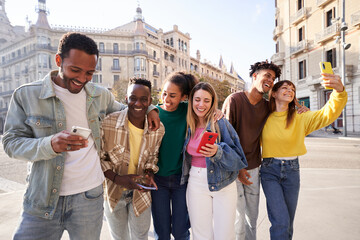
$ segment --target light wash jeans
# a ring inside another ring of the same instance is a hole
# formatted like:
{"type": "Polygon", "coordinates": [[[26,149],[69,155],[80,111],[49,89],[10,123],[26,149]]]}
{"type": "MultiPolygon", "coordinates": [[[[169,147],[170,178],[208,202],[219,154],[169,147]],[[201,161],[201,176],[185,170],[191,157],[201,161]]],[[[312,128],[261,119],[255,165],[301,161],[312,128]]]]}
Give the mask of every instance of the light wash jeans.
{"type": "Polygon", "coordinates": [[[236,204],[237,198],[235,181],[218,191],[210,191],[207,178],[207,168],[200,168],[192,166],[190,170],[190,175],[187,190],[186,197],[189,215],[191,224],[192,236],[194,240],[235,240],[235,229],[234,224],[236,212],[236,204]]]}
{"type": "Polygon", "coordinates": [[[123,192],[122,196],[116,206],[112,213],[109,206],[107,201],[104,202],[105,215],[109,228],[112,239],[117,240],[148,240],[148,232],[150,227],[151,217],[151,208],[146,209],[140,216],[136,217],[133,208],[132,200],[133,196],[133,190],[128,190],[123,192]]]}
{"type": "Polygon", "coordinates": [[[266,199],[267,205],[268,217],[271,223],[270,236],[272,240],[291,240],[293,235],[293,223],[295,215],[298,199],[300,184],[299,163],[297,158],[293,160],[282,160],[274,158],[265,158],[262,163],[260,172],[261,174],[261,183],[266,199]]]}
{"type": "Polygon", "coordinates": [[[64,230],[67,230],[71,239],[76,240],[99,240],[103,221],[103,187],[101,184],[100,186],[82,193],[66,196],[60,196],[53,219],[46,219],[31,215],[25,212],[22,213],[20,223],[14,235],[14,240],[31,240],[35,239],[40,240],[60,240],[64,230]]]}
{"type": "Polygon", "coordinates": [[[249,170],[247,170],[250,175],[249,181],[254,183],[248,186],[243,184],[237,179],[236,180],[238,196],[235,226],[236,232],[236,240],[256,240],[256,232],[258,213],[259,204],[260,184],[259,167],[249,170]]]}

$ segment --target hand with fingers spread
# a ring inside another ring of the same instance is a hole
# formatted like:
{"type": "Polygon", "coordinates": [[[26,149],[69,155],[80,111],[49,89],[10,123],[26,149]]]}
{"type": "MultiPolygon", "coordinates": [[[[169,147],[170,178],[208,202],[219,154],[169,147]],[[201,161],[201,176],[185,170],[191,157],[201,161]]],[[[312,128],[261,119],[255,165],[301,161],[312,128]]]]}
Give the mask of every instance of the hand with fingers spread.
{"type": "Polygon", "coordinates": [[[335,91],[340,92],[344,91],[344,85],[342,84],[341,77],[338,75],[331,74],[325,73],[321,73],[322,77],[321,78],[323,81],[321,83],[324,87],[331,88],[333,88],[335,91]]]}
{"type": "Polygon", "coordinates": [[[72,151],[76,151],[80,149],[88,146],[88,141],[87,139],[83,139],[81,136],[73,135],[68,131],[64,130],[54,135],[51,139],[51,145],[53,149],[56,153],[67,152],[72,151]]]}
{"type": "Polygon", "coordinates": [[[221,110],[217,109],[216,108],[214,115],[214,122],[215,122],[223,118],[224,116],[224,114],[221,110]]]}
{"type": "Polygon", "coordinates": [[[239,171],[238,178],[241,183],[248,186],[249,185],[253,184],[253,182],[252,182],[247,179],[251,178],[251,176],[245,168],[240,170],[239,171]]]}
{"type": "Polygon", "coordinates": [[[304,113],[310,110],[310,109],[305,106],[301,105],[298,100],[296,97],[295,102],[297,109],[297,113],[299,114],[304,113]]]}

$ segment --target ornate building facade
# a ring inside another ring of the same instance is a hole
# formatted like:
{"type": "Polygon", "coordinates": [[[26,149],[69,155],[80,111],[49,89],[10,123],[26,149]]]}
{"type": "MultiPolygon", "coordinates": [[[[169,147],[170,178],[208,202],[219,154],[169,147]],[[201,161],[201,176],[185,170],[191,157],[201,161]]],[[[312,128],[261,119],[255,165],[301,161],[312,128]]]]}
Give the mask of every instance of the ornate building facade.
{"type": "MultiPolygon", "coordinates": [[[[297,96],[301,102],[306,105],[312,110],[318,110],[325,104],[329,97],[331,91],[325,89],[321,86],[319,62],[327,61],[331,62],[335,74],[341,75],[342,63],[342,48],[350,47],[342,43],[340,35],[341,31],[342,7],[342,1],[330,0],[298,0],[294,1],[284,0],[275,0],[275,28],[273,32],[273,39],[276,43],[276,53],[272,56],[271,60],[282,68],[282,75],[281,79],[288,79],[294,82],[297,88],[297,96]]],[[[360,5],[358,0],[347,0],[345,8],[345,21],[348,27],[345,33],[346,44],[351,44],[351,47],[346,50],[345,55],[345,86],[349,96],[346,108],[346,120],[347,132],[360,132],[360,26],[360,5]]],[[[343,128],[343,118],[342,115],[335,121],[335,127],[343,128]]]]}
{"type": "Polygon", "coordinates": [[[26,32],[24,26],[12,26],[6,14],[5,7],[5,0],[0,0],[0,131],[1,133],[11,96],[14,89],[23,84],[41,79],[50,71],[56,69],[54,60],[59,40],[65,32],[78,32],[83,33],[94,39],[98,46],[100,53],[97,68],[92,81],[108,88],[112,88],[114,83],[118,83],[126,89],[129,78],[134,76],[146,78],[152,82],[154,89],[160,90],[167,75],[174,71],[194,72],[201,76],[207,76],[222,81],[226,80],[230,82],[232,92],[244,89],[244,82],[232,67],[228,72],[221,58],[219,66],[215,66],[209,63],[201,61],[199,50],[196,58],[190,57],[190,34],[181,32],[176,24],[172,30],[165,32],[160,28],[156,28],[145,22],[140,7],[136,8],[136,15],[131,22],[112,29],[96,29],[89,27],[82,28],[74,27],[54,26],[50,25],[47,19],[48,11],[46,7],[46,0],[39,0],[36,8],[38,15],[37,23],[31,25],[26,32]]]}

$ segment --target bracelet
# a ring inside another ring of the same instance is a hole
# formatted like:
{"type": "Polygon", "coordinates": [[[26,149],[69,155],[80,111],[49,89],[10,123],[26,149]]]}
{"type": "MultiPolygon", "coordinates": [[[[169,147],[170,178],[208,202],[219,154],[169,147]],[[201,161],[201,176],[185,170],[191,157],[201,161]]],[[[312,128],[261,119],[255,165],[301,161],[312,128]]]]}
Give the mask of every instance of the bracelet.
{"type": "Polygon", "coordinates": [[[118,174],[116,172],[112,180],[115,184],[116,175],[117,177],[118,175],[118,174]]]}
{"type": "Polygon", "coordinates": [[[145,169],[144,173],[147,174],[151,173],[154,174],[153,170],[151,169],[145,169]]]}

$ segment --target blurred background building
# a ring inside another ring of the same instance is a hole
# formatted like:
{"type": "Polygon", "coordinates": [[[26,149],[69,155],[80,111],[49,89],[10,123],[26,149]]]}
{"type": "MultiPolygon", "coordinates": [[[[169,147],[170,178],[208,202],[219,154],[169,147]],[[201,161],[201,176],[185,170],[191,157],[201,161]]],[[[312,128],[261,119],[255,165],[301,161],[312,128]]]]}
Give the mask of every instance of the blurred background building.
{"type": "Polygon", "coordinates": [[[196,57],[190,57],[190,45],[191,39],[190,34],[181,32],[176,24],[170,31],[164,31],[160,28],[156,28],[145,22],[141,8],[137,7],[134,19],[128,23],[112,29],[97,29],[90,27],[82,27],[50,25],[47,18],[49,11],[46,6],[46,0],[39,0],[36,9],[38,16],[36,24],[29,23],[28,30],[23,26],[12,26],[6,14],[5,0],[0,0],[0,133],[2,131],[10,99],[14,89],[23,84],[35,81],[44,77],[48,72],[57,68],[54,59],[59,41],[62,35],[67,32],[78,32],[83,33],[94,39],[98,46],[100,54],[96,71],[91,81],[110,89],[117,87],[116,91],[124,93],[129,79],[134,76],[146,78],[152,82],[155,93],[159,91],[167,75],[175,71],[192,72],[202,79],[206,78],[220,82],[228,83],[230,93],[244,89],[245,83],[232,66],[228,71],[220,55],[219,65],[213,64],[205,60],[201,60],[200,50],[197,51],[196,57]]]}
{"type": "MultiPolygon", "coordinates": [[[[349,96],[346,108],[346,121],[347,131],[352,132],[360,132],[360,52],[359,48],[360,44],[360,4],[359,0],[347,0],[345,8],[345,21],[348,27],[345,32],[346,40],[346,47],[341,40],[342,15],[343,11],[342,5],[342,1],[336,0],[275,0],[275,28],[273,32],[273,39],[276,43],[275,47],[276,53],[272,56],[271,60],[282,68],[282,74],[281,79],[287,79],[293,81],[297,88],[297,96],[301,102],[312,110],[318,110],[325,104],[329,97],[331,91],[323,88],[320,84],[320,73],[319,62],[325,61],[331,62],[335,74],[342,75],[341,71],[343,63],[342,58],[342,47],[348,48],[345,55],[345,86],[349,96]]],[[[341,115],[334,123],[335,127],[339,128],[343,128],[343,116],[341,115]]]]}

